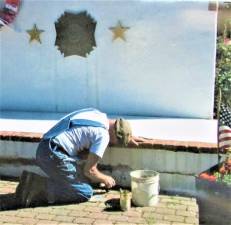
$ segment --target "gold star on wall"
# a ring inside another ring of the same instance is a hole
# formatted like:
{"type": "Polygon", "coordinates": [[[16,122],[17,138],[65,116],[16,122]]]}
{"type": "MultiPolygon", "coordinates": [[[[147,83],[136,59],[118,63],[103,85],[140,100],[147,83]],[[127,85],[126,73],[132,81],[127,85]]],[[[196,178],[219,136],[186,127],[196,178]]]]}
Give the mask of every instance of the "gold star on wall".
{"type": "Polygon", "coordinates": [[[34,40],[39,42],[41,44],[40,34],[45,31],[41,30],[39,30],[36,25],[35,23],[33,27],[31,30],[27,30],[27,32],[30,36],[30,40],[29,41],[30,43],[34,40]]]}
{"type": "Polygon", "coordinates": [[[126,27],[122,26],[121,22],[119,20],[117,24],[115,27],[111,27],[109,28],[113,33],[113,41],[118,38],[120,38],[125,41],[126,41],[125,35],[125,31],[129,29],[129,27],[126,27]]]}

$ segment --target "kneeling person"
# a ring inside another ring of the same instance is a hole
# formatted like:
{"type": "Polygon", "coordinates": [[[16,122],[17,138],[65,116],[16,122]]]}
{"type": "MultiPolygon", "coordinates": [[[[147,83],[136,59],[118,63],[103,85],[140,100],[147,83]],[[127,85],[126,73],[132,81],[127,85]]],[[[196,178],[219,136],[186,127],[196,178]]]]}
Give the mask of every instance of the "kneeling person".
{"type": "Polygon", "coordinates": [[[81,202],[89,200],[93,193],[90,183],[104,183],[107,188],[112,188],[116,183],[113,177],[104,174],[97,169],[97,164],[102,157],[108,145],[128,145],[132,135],[130,126],[128,122],[121,118],[114,120],[108,119],[106,114],[94,109],[83,109],[69,114],[63,118],[52,128],[44,135],[37,149],[36,156],[37,165],[44,171],[47,177],[42,177],[36,174],[24,171],[17,189],[16,194],[17,198],[23,207],[33,206],[43,204],[52,203],[81,202]],[[82,171],[81,172],[76,162],[79,160],[78,154],[86,149],[90,150],[89,153],[82,171]]]}

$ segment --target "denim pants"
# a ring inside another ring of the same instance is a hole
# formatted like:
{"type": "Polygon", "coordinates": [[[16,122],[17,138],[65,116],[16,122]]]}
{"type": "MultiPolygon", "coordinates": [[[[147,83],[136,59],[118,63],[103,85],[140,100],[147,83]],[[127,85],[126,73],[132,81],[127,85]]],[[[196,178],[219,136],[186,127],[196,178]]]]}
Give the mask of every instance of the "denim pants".
{"type": "Polygon", "coordinates": [[[47,139],[48,140],[42,140],[39,145],[36,154],[36,161],[38,166],[45,172],[48,177],[47,188],[48,197],[48,201],[55,203],[74,202],[81,202],[86,201],[90,199],[93,193],[92,187],[88,184],[80,181],[78,174],[81,172],[77,168],[76,159],[69,156],[60,150],[57,146],[53,144],[51,140],[47,139]]]}

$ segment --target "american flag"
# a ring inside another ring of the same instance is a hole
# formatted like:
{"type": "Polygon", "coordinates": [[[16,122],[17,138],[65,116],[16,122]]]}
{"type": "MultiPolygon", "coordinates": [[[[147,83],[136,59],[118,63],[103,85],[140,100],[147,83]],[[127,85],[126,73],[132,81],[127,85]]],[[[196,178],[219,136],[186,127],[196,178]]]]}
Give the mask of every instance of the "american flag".
{"type": "Polygon", "coordinates": [[[219,133],[218,137],[219,147],[221,150],[224,150],[228,148],[231,148],[231,109],[223,104],[221,104],[220,112],[219,125],[219,133]]]}

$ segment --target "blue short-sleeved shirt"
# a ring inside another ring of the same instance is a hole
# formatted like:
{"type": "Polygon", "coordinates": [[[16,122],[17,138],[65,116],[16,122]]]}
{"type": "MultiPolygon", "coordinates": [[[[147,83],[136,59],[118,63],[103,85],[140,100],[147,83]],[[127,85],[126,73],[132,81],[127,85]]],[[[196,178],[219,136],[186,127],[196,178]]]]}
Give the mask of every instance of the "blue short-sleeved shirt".
{"type": "MultiPolygon", "coordinates": [[[[73,115],[71,115],[70,120],[74,125],[63,130],[56,135],[52,137],[53,141],[64,148],[70,156],[77,156],[78,152],[84,149],[88,149],[92,153],[93,153],[102,158],[106,148],[107,148],[109,141],[109,121],[105,113],[103,113],[95,109],[88,109],[84,110],[78,111],[73,115]],[[97,123],[102,125],[98,126],[97,127],[97,123]]],[[[53,136],[51,135],[56,133],[57,128],[54,132],[49,131],[49,136],[53,136]]],[[[62,119],[61,121],[58,123],[62,123],[62,119]]],[[[44,137],[47,137],[46,133],[44,137]]]]}
{"type": "Polygon", "coordinates": [[[55,137],[54,140],[55,143],[61,146],[67,151],[70,156],[77,156],[78,152],[85,149],[89,149],[90,152],[95,154],[101,158],[102,158],[106,148],[109,142],[109,134],[107,130],[103,128],[99,127],[83,126],[81,127],[75,127],[71,128],[55,137]]]}

